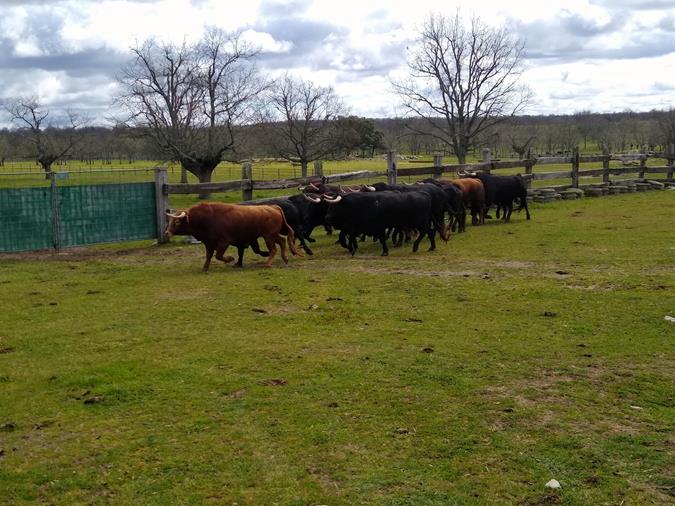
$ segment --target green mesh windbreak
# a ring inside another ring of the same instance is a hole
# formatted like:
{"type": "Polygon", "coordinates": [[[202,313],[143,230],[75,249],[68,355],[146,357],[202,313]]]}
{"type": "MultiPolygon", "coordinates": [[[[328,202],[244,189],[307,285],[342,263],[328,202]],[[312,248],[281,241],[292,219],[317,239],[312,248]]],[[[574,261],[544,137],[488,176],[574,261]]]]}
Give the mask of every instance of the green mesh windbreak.
{"type": "Polygon", "coordinates": [[[52,223],[52,193],[49,187],[38,188],[0,189],[0,251],[7,252],[54,248],[54,243],[52,223]]]}
{"type": "Polygon", "coordinates": [[[96,243],[146,239],[156,237],[155,194],[155,183],[130,183],[128,184],[109,184],[62,187],[58,188],[59,199],[59,224],[60,246],[64,247],[96,243]]]}
{"type": "Polygon", "coordinates": [[[0,252],[21,251],[57,247],[65,247],[107,242],[117,242],[152,238],[157,237],[155,209],[155,183],[128,183],[55,187],[56,195],[52,198],[52,188],[9,189],[0,191],[0,212],[3,219],[0,228],[0,252]],[[58,230],[58,242],[54,236],[54,230],[58,230]]]}

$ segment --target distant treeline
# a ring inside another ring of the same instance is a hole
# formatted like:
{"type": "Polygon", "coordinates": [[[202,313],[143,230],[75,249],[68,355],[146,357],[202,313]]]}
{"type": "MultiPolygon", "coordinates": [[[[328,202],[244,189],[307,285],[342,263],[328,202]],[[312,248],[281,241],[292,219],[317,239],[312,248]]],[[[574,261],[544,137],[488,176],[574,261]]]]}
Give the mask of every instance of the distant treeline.
{"type": "MultiPolygon", "coordinates": [[[[522,116],[506,119],[479,140],[474,147],[474,154],[478,156],[482,147],[490,148],[495,158],[524,158],[529,151],[533,156],[568,154],[577,146],[582,153],[602,153],[640,151],[667,151],[670,145],[675,144],[675,110],[665,111],[606,113],[581,112],[570,115],[522,116]]],[[[333,158],[372,157],[391,149],[410,155],[427,157],[439,152],[448,157],[454,156],[431,136],[412,132],[408,126],[414,126],[415,130],[424,129],[421,120],[400,118],[350,118],[341,118],[346,128],[337,130],[343,141],[340,148],[335,150],[333,158]],[[365,124],[371,128],[354,128],[355,123],[365,124]]],[[[131,163],[141,160],[162,160],[166,155],[159,151],[142,129],[99,127],[79,128],[77,132],[78,141],[68,158],[99,165],[109,163],[131,163]]],[[[238,127],[239,146],[231,155],[232,161],[276,156],[273,147],[266,143],[265,127],[258,125],[238,127]]],[[[30,160],[34,149],[30,135],[20,129],[0,129],[0,166],[7,160],[30,160]]],[[[59,129],[52,129],[51,135],[59,136],[59,129]]]]}

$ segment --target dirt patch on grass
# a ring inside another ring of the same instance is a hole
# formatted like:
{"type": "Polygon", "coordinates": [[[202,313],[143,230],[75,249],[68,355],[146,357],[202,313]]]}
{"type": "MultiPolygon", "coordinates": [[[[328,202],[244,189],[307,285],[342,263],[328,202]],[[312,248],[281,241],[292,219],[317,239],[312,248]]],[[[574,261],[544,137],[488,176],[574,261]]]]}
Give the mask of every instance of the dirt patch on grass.
{"type": "MultiPolygon", "coordinates": [[[[522,378],[497,386],[490,386],[479,392],[480,396],[494,404],[494,410],[505,412],[517,412],[522,409],[528,412],[528,426],[545,428],[549,430],[566,427],[576,432],[594,433],[609,436],[624,435],[637,436],[653,432],[654,428],[653,424],[641,416],[642,408],[634,408],[628,398],[620,404],[606,397],[612,395],[611,386],[639,374],[641,372],[623,369],[615,371],[598,366],[569,371],[544,370],[527,378],[522,378]],[[607,403],[607,410],[595,412],[592,416],[587,416],[589,401],[589,390],[596,393],[598,403],[607,403]]],[[[511,426],[509,422],[500,419],[497,423],[511,426]]]]}

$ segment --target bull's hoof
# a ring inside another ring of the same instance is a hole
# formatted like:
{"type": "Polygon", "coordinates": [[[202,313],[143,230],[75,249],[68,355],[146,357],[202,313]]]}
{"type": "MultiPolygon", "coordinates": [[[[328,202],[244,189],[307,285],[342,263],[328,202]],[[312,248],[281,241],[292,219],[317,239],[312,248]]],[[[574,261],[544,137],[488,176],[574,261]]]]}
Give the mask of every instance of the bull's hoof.
{"type": "Polygon", "coordinates": [[[381,256],[388,256],[388,252],[384,251],[386,252],[382,252],[381,256]]]}
{"type": "Polygon", "coordinates": [[[243,264],[241,263],[236,263],[232,265],[232,268],[242,268],[243,266],[243,264]]]}
{"type": "Polygon", "coordinates": [[[316,241],[315,239],[310,237],[306,237],[305,240],[311,243],[317,242],[316,241]]]}
{"type": "Polygon", "coordinates": [[[304,247],[306,248],[303,248],[306,254],[311,256],[313,255],[313,251],[308,247],[304,247]]]}
{"type": "Polygon", "coordinates": [[[427,250],[430,251],[435,251],[436,249],[435,247],[431,247],[427,250]]]}
{"type": "Polygon", "coordinates": [[[228,263],[234,261],[234,257],[230,256],[226,256],[222,258],[222,260],[223,262],[228,263]]]}

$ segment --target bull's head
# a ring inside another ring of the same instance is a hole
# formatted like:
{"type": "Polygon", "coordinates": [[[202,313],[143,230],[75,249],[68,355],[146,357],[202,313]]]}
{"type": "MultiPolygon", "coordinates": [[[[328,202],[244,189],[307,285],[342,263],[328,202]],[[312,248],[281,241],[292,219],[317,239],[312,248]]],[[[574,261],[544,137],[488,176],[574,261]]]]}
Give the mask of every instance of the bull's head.
{"type": "Polygon", "coordinates": [[[188,215],[184,210],[177,213],[171,213],[169,209],[165,213],[168,218],[167,227],[166,225],[165,234],[166,238],[169,239],[174,235],[190,235],[188,228],[189,219],[188,215]]]}

